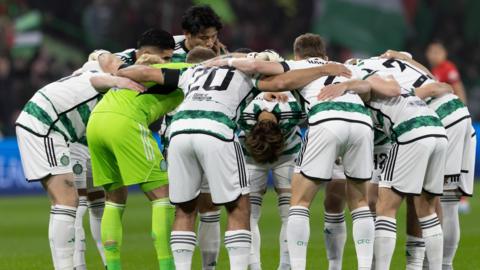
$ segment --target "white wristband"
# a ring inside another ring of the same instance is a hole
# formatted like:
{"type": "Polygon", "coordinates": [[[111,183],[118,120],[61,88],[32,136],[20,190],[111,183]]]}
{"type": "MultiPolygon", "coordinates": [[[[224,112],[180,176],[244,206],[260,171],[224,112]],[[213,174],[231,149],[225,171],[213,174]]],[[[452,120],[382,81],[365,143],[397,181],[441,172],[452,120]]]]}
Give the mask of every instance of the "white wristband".
{"type": "Polygon", "coordinates": [[[227,65],[230,67],[234,66],[233,65],[234,58],[229,58],[227,61],[227,65]]]}

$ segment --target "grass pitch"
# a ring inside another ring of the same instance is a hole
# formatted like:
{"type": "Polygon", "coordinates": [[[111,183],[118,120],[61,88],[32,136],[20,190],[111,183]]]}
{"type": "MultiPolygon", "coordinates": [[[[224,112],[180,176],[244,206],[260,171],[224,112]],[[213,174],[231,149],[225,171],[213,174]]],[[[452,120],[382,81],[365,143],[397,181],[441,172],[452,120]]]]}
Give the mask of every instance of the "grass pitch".
{"type": "MultiPolygon", "coordinates": [[[[53,269],[52,265],[47,236],[48,228],[48,219],[50,207],[46,195],[42,196],[18,197],[8,197],[0,198],[0,212],[2,216],[0,223],[0,270],[9,270],[53,269]]],[[[124,216],[124,236],[122,252],[123,269],[158,269],[154,248],[150,237],[151,211],[150,204],[143,194],[137,193],[131,193],[124,216]]],[[[457,270],[470,269],[480,269],[480,203],[476,197],[470,200],[472,212],[461,216],[461,242],[453,265],[457,270]]],[[[278,265],[279,252],[278,237],[280,226],[275,193],[270,189],[264,200],[260,228],[262,235],[262,261],[263,269],[268,270],[276,269],[278,265]]],[[[311,211],[311,236],[309,244],[307,265],[307,269],[327,269],[327,263],[323,237],[323,192],[319,192],[311,211]]],[[[405,269],[405,210],[403,206],[399,213],[397,222],[398,230],[397,243],[391,269],[405,269]]],[[[85,226],[87,238],[87,255],[88,269],[104,269],[101,261],[90,235],[87,218],[85,218],[85,226]]],[[[351,219],[347,213],[347,226],[349,233],[344,255],[343,269],[356,269],[356,260],[354,247],[351,234],[351,219]]],[[[226,249],[222,246],[217,269],[228,269],[228,259],[226,249]]],[[[194,258],[193,269],[201,269],[200,256],[197,248],[194,258]]],[[[225,217],[223,212],[222,221],[222,230],[225,226],[225,217]]],[[[480,192],[480,184],[476,184],[476,192],[480,192]]]]}

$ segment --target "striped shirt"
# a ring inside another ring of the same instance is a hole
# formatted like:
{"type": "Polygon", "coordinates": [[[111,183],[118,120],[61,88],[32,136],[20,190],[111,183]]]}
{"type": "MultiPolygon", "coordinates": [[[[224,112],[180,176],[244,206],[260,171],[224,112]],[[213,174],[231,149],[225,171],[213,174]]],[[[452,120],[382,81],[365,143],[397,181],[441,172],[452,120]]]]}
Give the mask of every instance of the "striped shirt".
{"type": "Polygon", "coordinates": [[[85,64],[82,71],[49,84],[37,91],[24,107],[16,121],[16,125],[38,136],[44,137],[49,135],[50,132],[55,131],[63,135],[67,141],[71,142],[84,141],[86,126],[91,112],[101,96],[90,84],[90,77],[97,75],[101,72],[98,62],[91,61],[85,64]]]}
{"type": "MultiPolygon", "coordinates": [[[[370,114],[360,97],[355,93],[347,90],[345,94],[330,101],[320,101],[316,98],[321,89],[330,84],[342,82],[349,80],[348,78],[339,76],[324,76],[311,82],[299,91],[300,94],[307,104],[308,120],[308,125],[315,125],[327,121],[333,120],[354,121],[372,127],[372,122],[370,114]]],[[[320,58],[310,58],[305,60],[295,61],[286,61],[287,66],[291,69],[301,69],[319,66],[330,63],[320,58]]],[[[350,65],[346,65],[352,72],[352,79],[362,79],[361,71],[357,67],[350,65]]]]}
{"type": "Polygon", "coordinates": [[[267,111],[273,113],[277,117],[280,128],[285,139],[285,146],[282,155],[287,156],[296,155],[301,147],[301,135],[298,125],[300,124],[305,120],[306,116],[302,109],[300,104],[290,92],[285,92],[289,97],[288,102],[283,103],[274,101],[270,102],[263,99],[264,94],[262,93],[256,96],[254,100],[247,105],[245,109],[243,109],[238,123],[240,130],[240,141],[244,150],[244,154],[248,156],[248,151],[246,150],[244,138],[258,121],[258,117],[262,111],[267,111]]]}
{"type": "Polygon", "coordinates": [[[456,95],[450,93],[436,98],[431,98],[427,100],[427,103],[430,108],[435,111],[445,128],[447,128],[463,120],[471,117],[467,107],[464,104],[456,95]]]}
{"type": "Polygon", "coordinates": [[[183,89],[185,94],[185,100],[178,108],[171,122],[169,134],[170,139],[178,134],[187,134],[196,133],[209,135],[225,141],[231,141],[235,139],[235,131],[237,127],[236,123],[240,114],[239,112],[242,105],[251,101],[258,92],[253,86],[251,77],[233,68],[225,67],[211,67],[207,68],[200,65],[189,69],[182,74],[179,83],[179,87],[183,89]]]}
{"type": "Polygon", "coordinates": [[[412,66],[406,62],[394,59],[386,59],[375,57],[373,58],[365,59],[358,62],[357,66],[361,69],[365,76],[373,74],[377,74],[381,76],[392,76],[399,84],[401,88],[401,95],[396,97],[386,98],[375,98],[370,101],[368,105],[373,112],[374,116],[375,124],[383,127],[384,133],[395,142],[405,144],[426,137],[447,137],[444,129],[442,123],[435,112],[428,107],[426,103],[414,95],[414,89],[423,85],[434,81],[428,74],[412,66]]]}

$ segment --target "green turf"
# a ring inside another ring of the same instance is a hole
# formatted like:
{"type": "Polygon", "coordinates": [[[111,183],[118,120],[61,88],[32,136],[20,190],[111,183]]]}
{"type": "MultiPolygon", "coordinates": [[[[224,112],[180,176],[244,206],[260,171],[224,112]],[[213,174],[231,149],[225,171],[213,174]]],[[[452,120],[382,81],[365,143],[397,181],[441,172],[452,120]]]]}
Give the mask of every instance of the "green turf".
{"type": "MultiPolygon", "coordinates": [[[[32,197],[12,197],[0,198],[0,212],[2,216],[0,223],[0,269],[14,269],[18,270],[27,269],[52,269],[47,234],[49,205],[46,196],[36,196],[32,197]]],[[[124,217],[124,244],[122,252],[123,269],[159,269],[156,265],[154,250],[150,237],[150,205],[142,194],[130,194],[124,217]]],[[[470,200],[472,208],[471,214],[461,216],[462,232],[462,237],[459,249],[454,264],[456,270],[469,269],[480,269],[480,220],[477,216],[480,212],[480,202],[475,198],[470,200]]],[[[277,237],[280,229],[280,223],[276,206],[276,198],[273,192],[269,191],[265,197],[260,224],[260,229],[262,233],[262,263],[265,270],[277,269],[278,257],[279,250],[277,237]]],[[[308,252],[308,269],[327,269],[326,255],[323,242],[322,200],[323,196],[323,191],[316,199],[311,211],[311,235],[308,252]]],[[[405,241],[404,208],[402,208],[397,222],[399,235],[391,269],[405,269],[404,248],[405,241]]],[[[101,261],[89,233],[88,221],[86,217],[84,224],[87,232],[87,260],[89,269],[102,269],[101,261]]],[[[344,269],[355,269],[357,264],[351,234],[349,234],[344,256],[344,269]]],[[[222,247],[217,269],[228,269],[228,260],[225,248],[222,247]]],[[[197,248],[194,258],[194,269],[200,269],[200,259],[197,248]]],[[[351,231],[351,221],[348,216],[348,230],[351,231]]],[[[477,185],[478,193],[480,185],[477,185]]]]}

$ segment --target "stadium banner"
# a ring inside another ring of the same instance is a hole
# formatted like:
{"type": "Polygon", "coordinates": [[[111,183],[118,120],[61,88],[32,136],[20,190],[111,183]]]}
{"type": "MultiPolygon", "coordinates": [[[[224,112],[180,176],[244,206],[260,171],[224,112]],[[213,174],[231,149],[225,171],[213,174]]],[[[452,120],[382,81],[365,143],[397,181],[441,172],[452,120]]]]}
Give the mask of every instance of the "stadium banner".
{"type": "Polygon", "coordinates": [[[390,0],[386,1],[372,0],[327,0],[322,2],[320,10],[320,15],[314,20],[313,31],[322,35],[332,42],[340,44],[355,51],[365,53],[372,55],[381,53],[388,49],[393,49],[402,50],[404,46],[404,42],[408,27],[408,22],[404,15],[406,8],[402,0],[390,0]]]}
{"type": "MultiPolygon", "coordinates": [[[[27,182],[24,176],[19,153],[17,142],[15,138],[8,138],[4,139],[0,139],[0,196],[10,195],[35,194],[43,193],[43,189],[39,182],[31,183],[27,182]]],[[[477,162],[475,168],[475,174],[476,178],[480,178],[480,162],[477,162]]],[[[474,127],[478,135],[480,131],[480,122],[475,122],[474,127]]],[[[476,153],[478,159],[480,156],[480,143],[477,144],[476,153]]],[[[160,139],[156,133],[153,134],[159,145],[161,145],[160,139]]],[[[272,184],[272,179],[269,179],[269,183],[272,184]]],[[[133,190],[138,190],[138,188],[133,188],[133,190]]]]}

